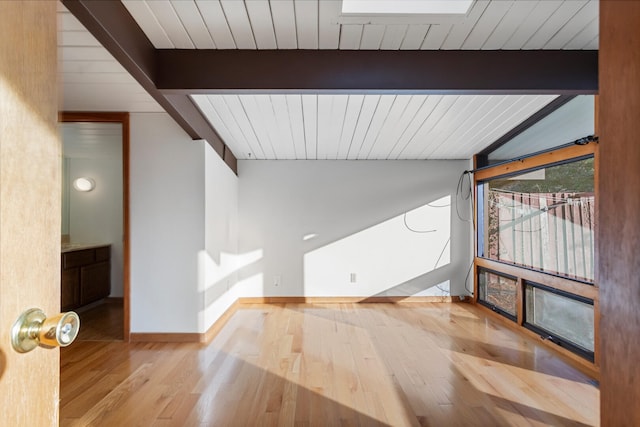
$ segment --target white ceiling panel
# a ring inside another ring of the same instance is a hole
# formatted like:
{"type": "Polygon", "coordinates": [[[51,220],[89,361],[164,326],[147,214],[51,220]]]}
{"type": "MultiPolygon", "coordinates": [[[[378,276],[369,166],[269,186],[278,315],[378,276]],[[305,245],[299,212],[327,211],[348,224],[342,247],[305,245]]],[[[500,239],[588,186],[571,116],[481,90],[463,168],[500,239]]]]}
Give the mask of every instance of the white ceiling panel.
{"type": "MultiPolygon", "coordinates": [[[[567,25],[574,15],[589,2],[582,0],[573,0],[571,1],[563,1],[559,7],[536,31],[530,39],[521,48],[528,49],[545,48],[550,40],[567,25]]],[[[566,40],[567,44],[570,40],[570,39],[566,40]]]]}
{"type": "MultiPolygon", "coordinates": [[[[219,1],[196,0],[196,5],[215,44],[218,49],[234,49],[237,47],[230,29],[225,15],[222,6],[219,1]]],[[[155,41],[148,33],[147,35],[156,48],[155,41]]],[[[134,4],[140,0],[133,0],[134,4]]],[[[128,8],[128,0],[125,4],[128,8]]],[[[144,27],[140,27],[142,28],[144,32],[144,27]]]]}
{"type": "Polygon", "coordinates": [[[63,5],[59,4],[58,9],[58,72],[62,95],[60,109],[70,111],[119,111],[142,112],[158,112],[163,110],[160,106],[89,32],[84,27],[63,5]]]}
{"type": "Polygon", "coordinates": [[[319,41],[318,7],[318,0],[295,0],[294,4],[295,6],[296,25],[298,46],[299,49],[317,49],[319,41]]]}
{"type": "Polygon", "coordinates": [[[475,23],[471,32],[466,39],[462,46],[463,49],[476,50],[481,49],[484,45],[489,37],[498,29],[503,19],[506,14],[514,4],[514,1],[502,0],[504,1],[494,1],[489,3],[476,23],[475,23]]]}
{"type": "Polygon", "coordinates": [[[429,29],[421,47],[422,50],[433,50],[440,49],[444,41],[447,37],[453,26],[454,25],[448,24],[443,24],[439,25],[430,25],[429,29]]]}
{"type": "Polygon", "coordinates": [[[381,49],[386,50],[399,50],[405,38],[409,25],[395,24],[391,25],[387,25],[385,31],[382,41],[381,45],[381,49]]]}
{"type": "Polygon", "coordinates": [[[297,43],[296,20],[293,0],[282,0],[275,2],[271,2],[272,18],[276,36],[277,46],[280,49],[297,49],[297,43]]]}
{"type": "Polygon", "coordinates": [[[238,159],[380,159],[463,159],[470,158],[554,99],[554,95],[266,95],[192,95],[193,99],[238,159]]]}
{"type": "Polygon", "coordinates": [[[156,48],[162,49],[169,48],[175,48],[175,46],[160,22],[151,9],[149,4],[145,1],[131,0],[121,0],[124,5],[143,31],[152,42],[156,48]]]}
{"type": "Polygon", "coordinates": [[[517,6],[512,3],[511,6],[499,23],[493,30],[490,36],[486,38],[486,40],[482,46],[482,48],[491,50],[504,48],[507,42],[530,15],[538,3],[536,0],[520,0],[517,6]]]}
{"type": "Polygon", "coordinates": [[[255,38],[244,3],[236,0],[222,0],[221,2],[224,14],[234,39],[237,49],[256,49],[256,45],[255,38]]]}
{"type": "Polygon", "coordinates": [[[116,123],[76,122],[67,122],[63,123],[59,123],[58,127],[61,134],[64,146],[63,152],[65,158],[121,158],[122,154],[122,124],[116,123]]]}
{"type": "Polygon", "coordinates": [[[424,25],[409,25],[406,33],[402,43],[399,49],[406,50],[419,50],[423,44],[423,43],[431,25],[422,24],[424,25]]]}
{"type": "Polygon", "coordinates": [[[177,2],[173,4],[174,9],[185,28],[189,28],[189,36],[191,39],[194,46],[199,49],[213,49],[216,47],[212,37],[195,2],[188,1],[190,2],[177,2]]]}
{"type": "Polygon", "coordinates": [[[348,25],[342,25],[341,30],[340,44],[339,48],[343,50],[356,50],[360,48],[362,37],[363,25],[359,24],[350,24],[348,25]]]}
{"type": "Polygon", "coordinates": [[[336,0],[318,0],[318,45],[320,49],[338,49],[339,45],[341,27],[338,23],[337,17],[340,13],[341,7],[341,2],[336,0]]]}
{"type": "Polygon", "coordinates": [[[276,49],[277,46],[275,33],[270,4],[267,0],[262,0],[260,1],[251,1],[246,3],[246,7],[249,18],[250,19],[251,27],[255,37],[255,41],[258,49],[276,49]]]}
{"type": "Polygon", "coordinates": [[[360,43],[360,49],[365,50],[379,50],[381,46],[382,40],[385,34],[386,26],[384,25],[363,25],[362,37],[360,43]]]}
{"type": "Polygon", "coordinates": [[[147,3],[153,16],[164,30],[175,48],[182,49],[189,49],[196,48],[191,38],[177,14],[172,3],[167,0],[155,0],[147,3]]]}
{"type": "Polygon", "coordinates": [[[341,0],[122,0],[126,7],[156,48],[281,49],[473,49],[592,49],[597,46],[598,0],[476,0],[466,15],[456,18],[447,18],[425,15],[407,16],[342,16],[341,0]]]}

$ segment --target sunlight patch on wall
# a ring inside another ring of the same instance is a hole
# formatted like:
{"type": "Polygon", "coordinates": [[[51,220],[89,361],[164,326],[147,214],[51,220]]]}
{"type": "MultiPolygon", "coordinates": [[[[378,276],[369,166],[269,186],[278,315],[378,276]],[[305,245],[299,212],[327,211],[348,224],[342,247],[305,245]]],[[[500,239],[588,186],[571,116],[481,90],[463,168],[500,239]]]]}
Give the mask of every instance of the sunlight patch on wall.
{"type": "MultiPolygon", "coordinates": [[[[371,296],[419,277],[449,264],[451,259],[451,196],[448,195],[359,232],[304,254],[304,280],[305,296],[371,296]]],[[[425,290],[419,288],[416,294],[425,290]]]]}

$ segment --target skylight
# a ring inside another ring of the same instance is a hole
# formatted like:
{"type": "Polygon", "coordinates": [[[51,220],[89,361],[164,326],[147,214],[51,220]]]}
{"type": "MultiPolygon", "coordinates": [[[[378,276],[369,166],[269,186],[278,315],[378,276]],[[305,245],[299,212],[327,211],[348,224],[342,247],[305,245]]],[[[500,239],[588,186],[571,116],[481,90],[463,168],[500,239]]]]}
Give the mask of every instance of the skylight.
{"type": "Polygon", "coordinates": [[[466,14],[474,0],[342,0],[342,13],[345,14],[415,14],[466,14]]]}

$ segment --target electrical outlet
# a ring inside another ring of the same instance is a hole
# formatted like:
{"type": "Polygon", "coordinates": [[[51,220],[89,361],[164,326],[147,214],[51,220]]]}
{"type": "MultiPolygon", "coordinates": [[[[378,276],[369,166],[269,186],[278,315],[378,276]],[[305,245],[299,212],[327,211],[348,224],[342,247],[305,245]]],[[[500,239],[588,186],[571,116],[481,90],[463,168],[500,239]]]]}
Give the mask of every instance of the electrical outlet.
{"type": "Polygon", "coordinates": [[[280,275],[276,275],[275,277],[274,275],[273,283],[276,287],[280,285],[281,281],[281,277],[280,275]]]}
{"type": "Polygon", "coordinates": [[[350,273],[350,283],[356,283],[356,273],[350,273]]]}

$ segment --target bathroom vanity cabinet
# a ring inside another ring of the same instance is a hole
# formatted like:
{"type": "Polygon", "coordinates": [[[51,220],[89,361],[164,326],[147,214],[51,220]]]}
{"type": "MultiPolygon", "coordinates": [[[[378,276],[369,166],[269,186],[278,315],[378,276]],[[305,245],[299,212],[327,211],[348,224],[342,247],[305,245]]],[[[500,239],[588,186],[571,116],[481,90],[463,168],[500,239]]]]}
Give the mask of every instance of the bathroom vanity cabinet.
{"type": "Polygon", "coordinates": [[[61,282],[61,311],[72,310],[99,300],[108,297],[111,291],[110,269],[111,271],[110,256],[111,249],[110,245],[68,245],[63,247],[61,259],[61,269],[62,273],[61,282]]]}

